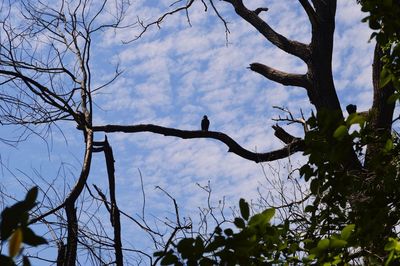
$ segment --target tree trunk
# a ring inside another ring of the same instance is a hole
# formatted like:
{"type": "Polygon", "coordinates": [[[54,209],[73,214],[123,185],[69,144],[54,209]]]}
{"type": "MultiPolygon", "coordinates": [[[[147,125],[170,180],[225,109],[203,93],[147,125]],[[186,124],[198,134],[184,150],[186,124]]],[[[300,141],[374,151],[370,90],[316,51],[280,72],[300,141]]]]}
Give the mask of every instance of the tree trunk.
{"type": "MultiPolygon", "coordinates": [[[[307,62],[308,68],[308,75],[313,85],[308,90],[308,95],[311,102],[316,108],[319,111],[324,109],[336,111],[341,111],[340,103],[334,85],[332,70],[332,61],[333,45],[335,25],[336,0],[331,0],[321,4],[320,1],[315,1],[315,10],[317,15],[317,19],[312,28],[311,55],[309,62],[307,62]]],[[[341,114],[340,118],[344,118],[341,114]]]]}
{"type": "Polygon", "coordinates": [[[395,92],[395,88],[391,82],[385,86],[381,88],[380,83],[380,75],[383,65],[381,59],[384,53],[377,43],[374,52],[373,71],[372,75],[374,95],[373,96],[373,102],[372,107],[370,110],[370,125],[372,132],[375,141],[368,145],[366,155],[365,165],[368,167],[368,165],[373,158],[373,155],[379,153],[391,133],[393,115],[395,106],[395,102],[388,102],[390,96],[395,92]]]}

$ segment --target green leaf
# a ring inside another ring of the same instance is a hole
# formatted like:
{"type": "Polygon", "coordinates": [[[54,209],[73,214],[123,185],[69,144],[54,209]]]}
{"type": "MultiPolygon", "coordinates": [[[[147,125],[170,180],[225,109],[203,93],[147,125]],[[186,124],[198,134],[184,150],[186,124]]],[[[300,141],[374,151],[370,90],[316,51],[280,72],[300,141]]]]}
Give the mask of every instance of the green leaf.
{"type": "Polygon", "coordinates": [[[389,255],[386,260],[385,265],[386,266],[387,266],[391,265],[392,259],[393,261],[394,254],[394,250],[392,250],[389,254],[389,255]]]}
{"type": "Polygon", "coordinates": [[[393,238],[389,238],[389,239],[384,248],[385,251],[390,251],[395,249],[398,243],[398,241],[397,240],[393,238]]]}
{"type": "Polygon", "coordinates": [[[345,226],[341,232],[341,239],[345,240],[349,240],[348,239],[355,228],[355,225],[354,224],[350,224],[346,226],[345,226]]]}
{"type": "Polygon", "coordinates": [[[250,211],[248,203],[242,198],[241,198],[239,202],[239,204],[241,215],[246,221],[249,219],[249,215],[250,211]]]}
{"type": "Polygon", "coordinates": [[[379,87],[382,88],[388,84],[392,79],[394,77],[387,68],[384,67],[381,72],[380,74],[380,78],[379,87]]]}
{"type": "Polygon", "coordinates": [[[347,245],[347,241],[341,239],[337,239],[333,238],[334,239],[330,239],[330,247],[333,248],[343,248],[347,245]]]}
{"type": "Polygon", "coordinates": [[[275,210],[274,208],[270,208],[265,210],[261,213],[254,215],[250,218],[249,225],[250,226],[260,226],[262,227],[267,225],[275,214],[275,210]]]}
{"type": "Polygon", "coordinates": [[[271,209],[267,209],[262,212],[263,217],[265,222],[267,223],[270,222],[270,221],[273,217],[275,214],[275,209],[273,208],[269,208],[271,209]]]}
{"type": "Polygon", "coordinates": [[[333,137],[339,140],[343,139],[344,137],[347,133],[347,126],[343,125],[341,125],[334,131],[333,136],[333,137]]]}
{"type": "Polygon", "coordinates": [[[394,142],[390,139],[388,139],[385,144],[384,151],[388,152],[392,150],[394,146],[393,143],[394,142]]]}
{"type": "Polygon", "coordinates": [[[362,125],[366,120],[365,116],[359,115],[356,113],[355,114],[351,114],[348,118],[347,121],[347,125],[351,125],[356,124],[362,125]]]}
{"type": "Polygon", "coordinates": [[[242,229],[245,228],[246,225],[245,224],[244,220],[240,218],[235,218],[234,221],[234,223],[237,227],[242,229]]]}
{"type": "Polygon", "coordinates": [[[323,251],[324,250],[325,250],[329,248],[330,240],[328,239],[323,239],[319,241],[317,245],[317,247],[318,249],[323,251]]]}

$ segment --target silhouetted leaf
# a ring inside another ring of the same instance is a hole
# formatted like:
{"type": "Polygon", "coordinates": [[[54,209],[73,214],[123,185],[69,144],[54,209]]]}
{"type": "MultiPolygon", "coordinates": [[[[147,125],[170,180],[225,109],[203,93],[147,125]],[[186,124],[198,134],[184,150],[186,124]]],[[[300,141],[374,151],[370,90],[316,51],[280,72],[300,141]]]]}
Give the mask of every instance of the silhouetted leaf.
{"type": "Polygon", "coordinates": [[[44,238],[40,236],[37,236],[30,228],[26,227],[27,228],[23,228],[23,242],[29,245],[34,246],[42,245],[43,244],[47,244],[47,240],[44,238]]]}
{"type": "Polygon", "coordinates": [[[245,223],[243,219],[239,218],[235,218],[234,221],[234,223],[237,227],[242,229],[245,228],[245,223]]]}
{"type": "Polygon", "coordinates": [[[233,230],[229,228],[224,230],[225,235],[230,236],[234,235],[233,234],[233,230]]]}
{"type": "Polygon", "coordinates": [[[27,192],[24,202],[26,205],[27,210],[29,210],[33,208],[36,204],[36,200],[38,195],[38,187],[36,186],[32,188],[27,192]]]}
{"type": "Polygon", "coordinates": [[[172,252],[168,252],[170,253],[167,253],[161,261],[160,264],[163,265],[170,265],[175,263],[179,261],[178,260],[177,256],[173,255],[172,252]]]}
{"type": "Polygon", "coordinates": [[[250,211],[248,203],[243,199],[241,198],[239,202],[239,204],[241,215],[246,221],[248,220],[250,211]]]}

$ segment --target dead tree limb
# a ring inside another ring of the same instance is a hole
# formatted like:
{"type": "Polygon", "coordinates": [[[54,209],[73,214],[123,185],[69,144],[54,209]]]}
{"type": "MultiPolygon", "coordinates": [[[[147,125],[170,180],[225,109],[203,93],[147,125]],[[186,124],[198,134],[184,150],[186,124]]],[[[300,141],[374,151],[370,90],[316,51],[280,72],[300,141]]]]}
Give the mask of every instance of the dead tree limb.
{"type": "Polygon", "coordinates": [[[260,63],[254,63],[250,64],[250,69],[255,72],[256,72],[269,79],[276,82],[286,86],[295,86],[302,87],[306,89],[310,88],[311,87],[311,83],[306,74],[294,74],[281,71],[260,63]]]}
{"type": "Polygon", "coordinates": [[[105,205],[110,214],[110,220],[111,224],[114,229],[114,239],[115,261],[116,266],[123,266],[123,257],[121,235],[121,231],[120,212],[117,204],[115,192],[115,168],[114,164],[115,162],[111,146],[110,146],[106,135],[104,142],[95,142],[96,145],[100,144],[102,145],[96,150],[104,152],[107,170],[109,186],[110,196],[110,206],[108,206],[105,195],[101,195],[99,189],[95,186],[96,189],[105,202],[105,205]]]}
{"type": "Polygon", "coordinates": [[[245,20],[249,23],[263,35],[267,39],[276,46],[282,50],[299,58],[306,62],[309,60],[310,54],[309,46],[303,43],[297,41],[291,40],[280,34],[271,28],[269,24],[259,17],[259,13],[255,11],[250,10],[245,6],[241,0],[223,0],[229,3],[234,7],[236,13],[245,20]]]}
{"type": "MultiPolygon", "coordinates": [[[[183,130],[165,127],[149,124],[143,124],[139,125],[116,125],[94,126],[92,128],[93,132],[103,132],[107,133],[118,132],[128,133],[149,132],[166,136],[172,136],[184,139],[205,138],[209,138],[218,140],[226,144],[229,149],[228,151],[236,154],[243,158],[253,161],[257,163],[277,160],[280,159],[285,158],[297,152],[304,150],[304,141],[301,139],[293,137],[291,142],[287,144],[287,137],[281,140],[288,145],[283,148],[269,152],[263,153],[258,153],[247,150],[241,146],[229,136],[221,132],[193,130],[183,130]]],[[[279,129],[284,130],[276,125],[275,130],[279,129]]]]}

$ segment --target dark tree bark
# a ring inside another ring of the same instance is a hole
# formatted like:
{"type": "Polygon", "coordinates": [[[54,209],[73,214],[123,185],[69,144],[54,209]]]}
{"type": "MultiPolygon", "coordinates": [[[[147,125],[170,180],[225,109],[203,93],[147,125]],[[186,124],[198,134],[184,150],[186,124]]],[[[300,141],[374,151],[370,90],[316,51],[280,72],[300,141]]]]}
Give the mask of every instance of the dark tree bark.
{"type": "Polygon", "coordinates": [[[296,152],[303,151],[304,149],[304,141],[291,135],[278,126],[274,126],[276,136],[283,142],[287,144],[284,148],[269,152],[261,153],[252,152],[244,148],[226,134],[220,132],[195,130],[182,130],[158,126],[156,125],[148,124],[146,125],[115,125],[93,126],[92,130],[95,132],[104,132],[108,133],[115,132],[133,133],[142,132],[149,132],[166,136],[175,136],[183,139],[204,138],[210,138],[218,140],[226,144],[229,148],[228,152],[235,153],[241,157],[258,163],[263,162],[272,161],[285,158],[296,152]]]}
{"type": "Polygon", "coordinates": [[[395,106],[395,102],[389,102],[389,97],[396,91],[391,81],[383,87],[380,84],[380,74],[382,70],[383,64],[381,61],[382,56],[384,55],[382,50],[377,43],[374,52],[372,79],[373,83],[373,101],[372,106],[369,112],[371,129],[375,138],[375,144],[373,141],[367,148],[365,165],[368,166],[368,161],[372,159],[374,154],[379,153],[385,143],[384,142],[390,137],[392,128],[392,123],[395,106]]]}
{"type": "Polygon", "coordinates": [[[332,66],[332,60],[334,36],[335,24],[336,0],[330,0],[326,1],[313,1],[315,10],[315,21],[312,25],[312,37],[310,46],[311,54],[309,60],[306,61],[308,68],[307,74],[313,85],[308,90],[308,95],[312,104],[316,107],[317,111],[324,109],[337,111],[341,111],[339,100],[336,91],[333,79],[332,66]]]}
{"type": "Polygon", "coordinates": [[[121,231],[120,212],[117,204],[115,190],[115,162],[113,152],[106,136],[104,143],[101,143],[101,148],[104,152],[107,170],[109,184],[110,202],[111,207],[110,208],[110,220],[111,224],[114,229],[114,239],[115,261],[115,265],[119,266],[123,266],[123,256],[121,236],[121,231]]]}

